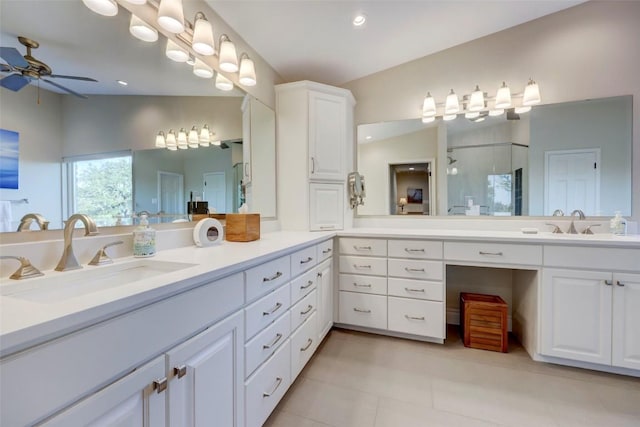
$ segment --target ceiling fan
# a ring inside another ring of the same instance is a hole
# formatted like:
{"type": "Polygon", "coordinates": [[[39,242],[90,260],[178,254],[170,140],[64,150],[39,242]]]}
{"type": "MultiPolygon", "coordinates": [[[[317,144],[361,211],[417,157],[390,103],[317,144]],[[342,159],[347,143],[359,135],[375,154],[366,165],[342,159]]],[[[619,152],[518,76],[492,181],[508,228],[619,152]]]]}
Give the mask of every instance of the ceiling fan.
{"type": "Polygon", "coordinates": [[[39,47],[39,43],[26,37],[19,36],[18,39],[21,44],[26,46],[27,54],[23,57],[18,50],[12,47],[0,47],[0,57],[5,60],[7,64],[0,63],[0,72],[13,72],[5,78],[0,79],[0,86],[17,92],[33,80],[41,80],[62,90],[76,96],[85,99],[89,97],[78,93],[56,82],[49,80],[45,77],[97,82],[97,80],[87,77],[52,74],[52,69],[45,63],[35,58],[31,55],[31,49],[35,49],[39,47]]]}

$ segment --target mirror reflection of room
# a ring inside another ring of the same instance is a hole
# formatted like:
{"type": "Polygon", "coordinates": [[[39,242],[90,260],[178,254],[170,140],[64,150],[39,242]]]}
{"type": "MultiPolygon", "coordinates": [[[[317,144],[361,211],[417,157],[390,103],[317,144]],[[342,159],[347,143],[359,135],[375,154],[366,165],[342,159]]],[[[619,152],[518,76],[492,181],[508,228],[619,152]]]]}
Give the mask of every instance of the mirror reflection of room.
{"type": "Polygon", "coordinates": [[[392,202],[389,212],[394,212],[401,215],[405,214],[420,215],[431,215],[432,204],[430,202],[433,192],[431,187],[435,188],[435,183],[431,174],[432,162],[425,163],[397,164],[390,165],[390,191],[392,202]]]}

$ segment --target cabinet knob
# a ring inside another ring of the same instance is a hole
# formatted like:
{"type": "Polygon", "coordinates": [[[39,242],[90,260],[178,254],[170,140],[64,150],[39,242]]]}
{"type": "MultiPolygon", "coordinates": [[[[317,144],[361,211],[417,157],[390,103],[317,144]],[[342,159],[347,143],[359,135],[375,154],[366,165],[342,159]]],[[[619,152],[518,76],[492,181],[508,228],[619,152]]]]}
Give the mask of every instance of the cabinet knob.
{"type": "Polygon", "coordinates": [[[187,371],[186,365],[182,365],[180,366],[174,367],[174,375],[180,378],[184,377],[186,375],[187,371]]]}
{"type": "Polygon", "coordinates": [[[622,287],[626,286],[625,285],[625,284],[619,281],[616,281],[616,285],[622,287]]]}
{"type": "Polygon", "coordinates": [[[167,389],[167,379],[166,377],[153,381],[153,388],[158,394],[161,393],[167,389]]]}
{"type": "Polygon", "coordinates": [[[604,280],[605,285],[610,286],[612,286],[613,285],[613,281],[611,280],[604,280]]]}

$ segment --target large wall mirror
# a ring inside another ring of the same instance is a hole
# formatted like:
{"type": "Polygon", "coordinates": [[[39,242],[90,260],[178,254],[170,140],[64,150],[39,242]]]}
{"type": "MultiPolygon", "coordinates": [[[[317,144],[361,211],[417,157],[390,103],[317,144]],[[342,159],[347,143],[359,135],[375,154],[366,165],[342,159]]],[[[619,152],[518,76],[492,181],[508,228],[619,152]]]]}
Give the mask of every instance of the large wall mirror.
{"type": "Polygon", "coordinates": [[[460,116],[453,121],[423,124],[420,119],[359,125],[357,143],[357,169],[365,177],[368,186],[366,204],[358,207],[358,215],[465,215],[491,217],[518,216],[544,216],[581,210],[588,216],[612,216],[616,210],[627,216],[631,215],[632,177],[631,173],[632,145],[632,96],[615,97],[537,106],[527,113],[485,117],[483,121],[472,121],[460,116]]]}
{"type": "MultiPolygon", "coordinates": [[[[189,64],[171,62],[165,55],[166,40],[162,37],[155,43],[145,43],[129,35],[129,13],[121,7],[118,16],[107,18],[92,13],[80,2],[53,2],[45,0],[31,0],[22,2],[1,2],[0,45],[14,47],[24,55],[26,49],[17,41],[17,36],[28,36],[41,44],[31,55],[49,64],[56,74],[88,76],[97,79],[102,89],[108,81],[113,86],[107,91],[94,91],[90,83],[59,79],[53,80],[88,95],[88,99],[80,99],[43,82],[27,86],[16,92],[0,87],[2,107],[1,128],[18,134],[19,184],[17,189],[0,188],[0,200],[10,202],[11,218],[9,229],[16,230],[21,216],[32,212],[40,214],[49,221],[49,230],[62,228],[64,219],[72,213],[90,209],[95,202],[83,203],[82,194],[104,192],[114,194],[121,189],[108,187],[99,174],[112,169],[101,169],[98,160],[115,163],[124,158],[121,169],[129,171],[129,176],[118,181],[129,185],[128,202],[119,204],[98,220],[100,226],[129,225],[142,210],[151,214],[153,222],[167,222],[186,217],[188,200],[203,200],[218,213],[236,212],[240,204],[247,201],[253,212],[261,212],[266,218],[275,216],[275,187],[263,190],[255,201],[245,199],[252,195],[243,184],[243,148],[247,152],[248,135],[243,135],[243,101],[247,95],[237,87],[226,93],[215,89],[213,79],[203,79],[194,75],[189,64]],[[209,125],[217,145],[173,151],[155,147],[156,133],[209,125]],[[73,184],[81,172],[90,191],[81,191],[73,184]],[[151,85],[151,81],[160,78],[165,83],[160,87],[151,85]],[[127,76],[129,87],[115,83],[127,76]],[[74,54],[73,60],[64,55],[71,50],[74,54]],[[74,61],[79,54],[84,59],[79,63],[74,61]]],[[[260,113],[251,124],[251,140],[261,155],[253,158],[255,174],[275,170],[275,112],[256,98],[250,99],[260,113]]],[[[272,182],[272,177],[256,177],[262,186],[272,182]]]]}

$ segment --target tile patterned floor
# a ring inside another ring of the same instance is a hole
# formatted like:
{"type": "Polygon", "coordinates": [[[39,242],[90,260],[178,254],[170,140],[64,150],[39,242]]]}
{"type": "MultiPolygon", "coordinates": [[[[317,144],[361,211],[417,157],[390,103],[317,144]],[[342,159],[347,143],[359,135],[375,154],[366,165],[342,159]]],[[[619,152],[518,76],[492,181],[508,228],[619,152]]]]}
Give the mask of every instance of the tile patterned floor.
{"type": "Polygon", "coordinates": [[[450,328],[446,345],[431,344],[336,329],[332,331],[266,422],[266,427],[350,427],[487,426],[583,427],[596,426],[609,427],[640,426],[640,379],[542,363],[532,361],[522,347],[515,342],[510,343],[509,354],[464,348],[454,328],[450,328]]]}

